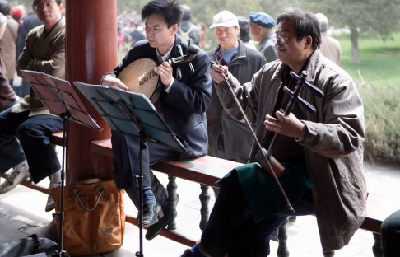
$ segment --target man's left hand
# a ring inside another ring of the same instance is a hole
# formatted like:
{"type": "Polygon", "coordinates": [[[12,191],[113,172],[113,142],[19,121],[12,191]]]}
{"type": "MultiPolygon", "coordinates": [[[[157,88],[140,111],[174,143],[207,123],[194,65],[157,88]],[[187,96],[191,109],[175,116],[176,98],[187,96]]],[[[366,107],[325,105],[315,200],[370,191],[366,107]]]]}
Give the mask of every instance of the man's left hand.
{"type": "Polygon", "coordinates": [[[278,110],[276,113],[276,118],[272,117],[271,115],[267,114],[265,119],[264,124],[267,130],[284,135],[288,137],[295,138],[299,138],[302,134],[305,124],[298,119],[293,113],[288,113],[290,114],[286,115],[281,111],[278,110]]]}

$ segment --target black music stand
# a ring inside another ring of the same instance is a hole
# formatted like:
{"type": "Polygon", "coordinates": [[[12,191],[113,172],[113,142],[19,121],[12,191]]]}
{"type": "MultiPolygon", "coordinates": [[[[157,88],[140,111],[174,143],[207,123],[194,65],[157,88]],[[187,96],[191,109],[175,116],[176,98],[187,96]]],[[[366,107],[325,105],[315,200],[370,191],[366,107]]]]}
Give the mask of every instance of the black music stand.
{"type": "Polygon", "coordinates": [[[140,188],[139,193],[140,218],[139,219],[139,250],[135,255],[139,257],[143,257],[143,226],[142,222],[143,212],[143,202],[142,181],[143,177],[142,168],[142,150],[144,147],[145,141],[149,141],[159,143],[168,146],[177,151],[184,152],[185,150],[183,145],[169,127],[157,111],[148,98],[143,95],[127,91],[123,91],[115,88],[88,84],[80,82],[74,82],[74,84],[86,97],[100,113],[108,124],[113,130],[140,138],[139,161],[139,176],[136,176],[140,188]]]}
{"type": "Polygon", "coordinates": [[[63,232],[64,210],[64,191],[65,169],[65,157],[67,121],[68,119],[74,122],[85,126],[92,129],[101,130],[101,128],[97,125],[96,121],[92,119],[76,93],[69,82],[46,74],[46,73],[23,70],[22,73],[25,79],[28,81],[39,97],[41,101],[50,111],[52,113],[63,119],[63,155],[61,175],[60,211],[52,216],[58,216],[59,220],[59,249],[52,256],[68,256],[66,252],[63,248],[63,232]]]}

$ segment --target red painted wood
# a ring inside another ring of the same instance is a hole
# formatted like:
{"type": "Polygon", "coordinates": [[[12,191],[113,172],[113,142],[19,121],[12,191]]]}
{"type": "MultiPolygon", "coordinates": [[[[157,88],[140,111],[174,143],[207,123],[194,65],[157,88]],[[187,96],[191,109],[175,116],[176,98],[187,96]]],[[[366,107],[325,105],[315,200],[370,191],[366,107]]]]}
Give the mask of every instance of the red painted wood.
{"type": "MultiPolygon", "coordinates": [[[[76,81],[80,81],[92,84],[98,84],[102,75],[107,72],[111,71],[117,64],[117,23],[116,18],[117,0],[69,0],[65,2],[66,6],[66,75],[67,79],[71,84],[76,81]]],[[[96,120],[101,127],[106,128],[99,132],[68,121],[67,132],[66,171],[67,185],[77,181],[93,178],[108,179],[112,179],[111,168],[111,162],[102,156],[91,155],[91,141],[103,139],[110,137],[110,130],[106,125],[104,121],[91,104],[87,101],[83,95],[77,92],[92,117],[96,120]]]]}

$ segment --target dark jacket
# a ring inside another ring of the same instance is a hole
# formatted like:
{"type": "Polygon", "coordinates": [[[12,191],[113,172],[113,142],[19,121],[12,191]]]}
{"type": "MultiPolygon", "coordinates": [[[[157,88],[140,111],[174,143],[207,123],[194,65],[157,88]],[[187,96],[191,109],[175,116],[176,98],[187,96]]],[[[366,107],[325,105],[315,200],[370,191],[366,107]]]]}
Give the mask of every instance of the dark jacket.
{"type": "MultiPolygon", "coordinates": [[[[229,116],[223,109],[219,99],[215,93],[215,88],[213,85],[213,95],[210,107],[207,112],[208,125],[209,155],[229,160],[233,160],[247,164],[253,143],[253,138],[250,130],[247,125],[229,116]]],[[[251,81],[253,74],[257,72],[266,62],[265,58],[257,51],[249,48],[239,41],[238,50],[232,59],[229,66],[229,70],[242,84],[251,81]]],[[[216,52],[219,50],[220,46],[208,52],[213,61],[215,61],[216,52]]]]}
{"type": "MultiPolygon", "coordinates": [[[[186,151],[181,157],[183,158],[201,156],[207,155],[207,122],[205,113],[211,101],[211,97],[212,89],[210,73],[210,60],[206,53],[205,53],[196,46],[192,44],[190,50],[198,53],[191,62],[195,71],[191,72],[188,63],[179,64],[173,68],[174,81],[168,93],[162,90],[159,98],[155,104],[157,110],[162,116],[173,132],[179,137],[184,140],[186,151]],[[176,73],[179,67],[181,76],[176,73]]],[[[149,58],[158,63],[156,49],[151,47],[147,40],[143,40],[134,45],[125,57],[120,65],[114,69],[112,74],[117,77],[120,72],[131,63],[136,60],[142,58],[149,58]]],[[[175,35],[175,42],[170,54],[170,58],[175,58],[180,56],[177,45],[181,44],[184,54],[188,48],[187,43],[182,40],[179,36],[175,35]]]]}

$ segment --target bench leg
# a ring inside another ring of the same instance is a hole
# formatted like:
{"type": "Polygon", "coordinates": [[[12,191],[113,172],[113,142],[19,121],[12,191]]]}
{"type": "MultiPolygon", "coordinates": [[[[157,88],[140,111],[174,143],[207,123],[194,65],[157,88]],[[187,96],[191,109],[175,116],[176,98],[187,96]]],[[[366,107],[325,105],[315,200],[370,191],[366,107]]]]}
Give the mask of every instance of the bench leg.
{"type": "Polygon", "coordinates": [[[208,204],[210,199],[210,195],[208,193],[208,188],[210,187],[203,185],[201,185],[201,193],[199,196],[199,197],[201,204],[201,211],[200,209],[201,216],[201,220],[199,226],[202,231],[205,227],[208,219],[209,213],[208,204]]]}
{"type": "Polygon", "coordinates": [[[372,248],[374,256],[375,257],[383,257],[383,252],[382,239],[381,234],[377,233],[374,232],[373,234],[374,240],[374,244],[372,248]]]}
{"type": "Polygon", "coordinates": [[[287,248],[287,239],[286,226],[288,222],[288,219],[286,219],[286,220],[278,229],[278,233],[277,237],[278,239],[278,243],[277,256],[280,257],[287,257],[289,256],[289,252],[287,248]]]}
{"type": "Polygon", "coordinates": [[[175,217],[177,216],[176,208],[177,202],[177,197],[176,192],[177,188],[176,179],[174,176],[168,176],[169,182],[167,186],[168,198],[168,203],[170,219],[167,228],[168,230],[172,230],[176,229],[175,217]]]}

